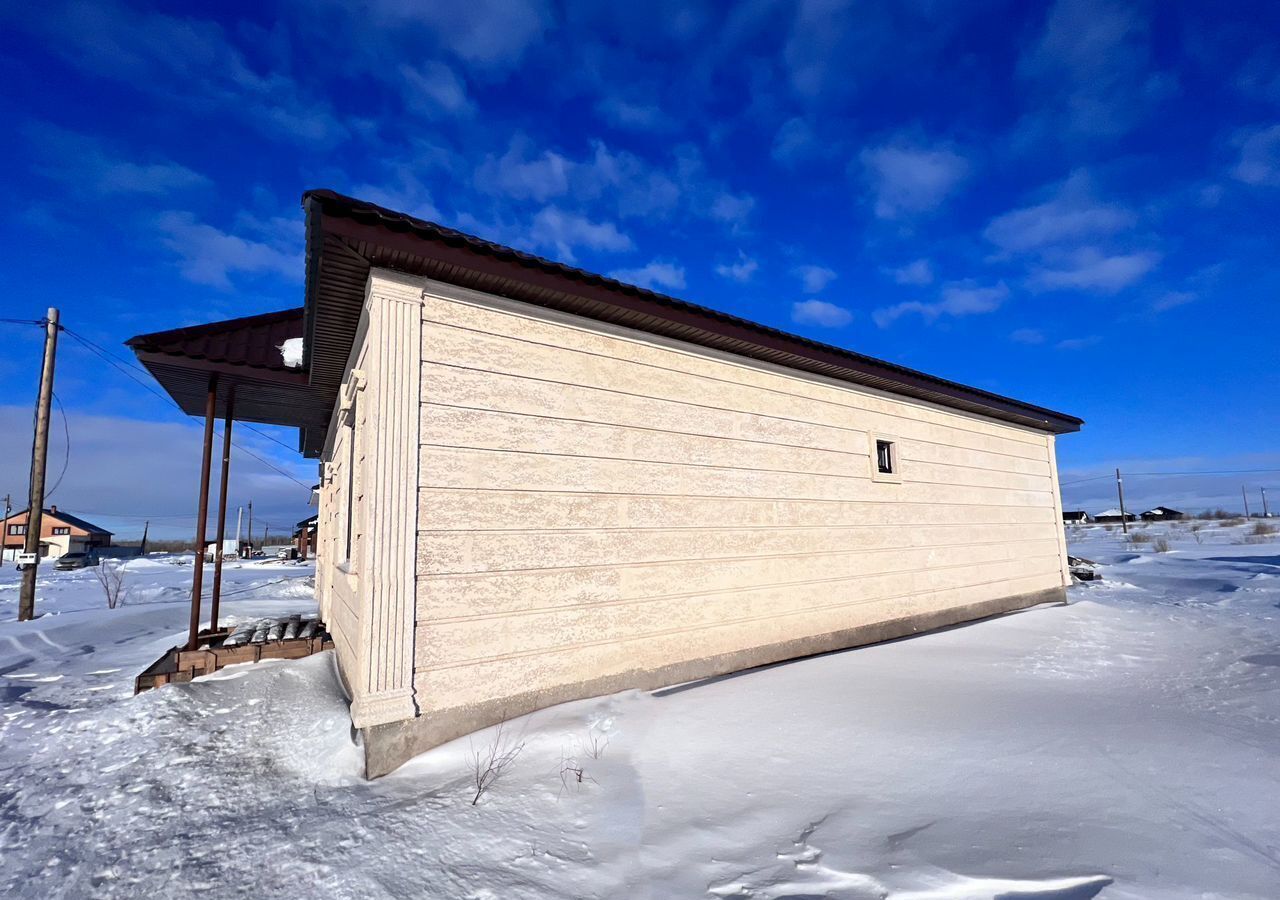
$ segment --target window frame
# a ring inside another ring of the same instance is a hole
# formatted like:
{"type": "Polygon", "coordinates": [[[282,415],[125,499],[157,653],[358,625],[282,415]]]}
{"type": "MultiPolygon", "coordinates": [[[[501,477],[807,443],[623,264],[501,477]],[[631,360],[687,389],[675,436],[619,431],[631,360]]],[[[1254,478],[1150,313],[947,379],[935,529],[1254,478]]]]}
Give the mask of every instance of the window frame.
{"type": "Polygon", "coordinates": [[[7,534],[10,536],[25,536],[27,532],[27,525],[24,523],[10,523],[8,527],[7,534]]]}
{"type": "Polygon", "coordinates": [[[70,527],[66,526],[54,526],[51,532],[53,536],[68,536],[72,533],[70,527]]]}
{"type": "Polygon", "coordinates": [[[901,484],[903,479],[901,452],[901,440],[896,436],[882,433],[868,432],[868,449],[870,474],[873,481],[882,483],[901,484]],[[880,449],[882,444],[887,445],[890,461],[891,472],[883,472],[880,468],[880,449]]]}

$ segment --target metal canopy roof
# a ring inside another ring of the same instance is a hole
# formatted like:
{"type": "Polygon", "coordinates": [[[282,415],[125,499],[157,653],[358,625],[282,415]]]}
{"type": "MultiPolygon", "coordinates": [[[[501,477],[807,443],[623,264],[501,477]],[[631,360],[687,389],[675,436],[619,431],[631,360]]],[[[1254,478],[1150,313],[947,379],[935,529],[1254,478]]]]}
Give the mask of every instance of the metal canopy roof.
{"type": "Polygon", "coordinates": [[[312,384],[304,369],[286,367],[279,346],[289,338],[302,338],[304,311],[300,308],[135,336],[127,342],[142,363],[186,414],[203,417],[212,374],[218,377],[216,408],[219,416],[225,415],[230,388],[235,387],[234,416],[236,420],[301,428],[322,433],[327,424],[334,399],[334,392],[312,384]]]}
{"type": "Polygon", "coordinates": [[[434,279],[567,312],[955,408],[1053,433],[1074,432],[1084,423],[1079,418],[930,375],[538,257],[326,190],[313,190],[302,196],[307,215],[306,360],[313,382],[337,390],[352,345],[370,267],[377,266],[434,279]]]}

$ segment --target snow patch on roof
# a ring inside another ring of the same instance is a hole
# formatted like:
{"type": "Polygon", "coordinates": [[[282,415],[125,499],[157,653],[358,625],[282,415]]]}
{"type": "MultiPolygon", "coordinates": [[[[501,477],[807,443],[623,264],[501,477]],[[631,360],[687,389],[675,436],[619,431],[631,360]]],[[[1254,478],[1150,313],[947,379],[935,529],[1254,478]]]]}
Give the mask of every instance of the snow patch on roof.
{"type": "Polygon", "coordinates": [[[290,368],[301,368],[303,361],[304,338],[300,337],[286,339],[278,348],[281,352],[284,365],[290,368]]]}

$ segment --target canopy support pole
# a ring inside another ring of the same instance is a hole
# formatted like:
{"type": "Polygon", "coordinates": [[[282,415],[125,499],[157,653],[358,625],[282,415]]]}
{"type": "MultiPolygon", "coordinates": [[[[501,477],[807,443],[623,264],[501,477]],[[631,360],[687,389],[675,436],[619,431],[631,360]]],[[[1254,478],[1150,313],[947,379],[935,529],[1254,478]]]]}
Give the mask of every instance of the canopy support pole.
{"type": "Polygon", "coordinates": [[[187,649],[194,650],[199,646],[198,636],[202,590],[209,488],[218,378],[216,373],[210,376],[206,404],[205,421],[196,531],[196,543],[192,587],[191,612],[187,649]]]}
{"type": "MultiPolygon", "coordinates": [[[[210,632],[218,632],[218,627],[222,577],[230,456],[235,394],[235,384],[230,384],[227,389],[224,414],[224,425],[219,498],[217,517],[217,535],[215,545],[214,573],[211,597],[210,632]]],[[[237,557],[240,550],[237,546],[237,557]]]]}

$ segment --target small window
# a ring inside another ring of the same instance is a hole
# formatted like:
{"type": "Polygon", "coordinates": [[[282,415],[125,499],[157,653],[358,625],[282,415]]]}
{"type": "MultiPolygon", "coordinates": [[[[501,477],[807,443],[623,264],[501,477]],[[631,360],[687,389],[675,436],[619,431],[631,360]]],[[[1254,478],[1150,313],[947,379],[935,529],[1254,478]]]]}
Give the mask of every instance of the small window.
{"type": "Polygon", "coordinates": [[[11,535],[25,535],[27,530],[26,524],[10,524],[7,532],[11,535]]]}
{"type": "Polygon", "coordinates": [[[66,535],[70,535],[71,529],[68,527],[57,526],[52,529],[52,534],[56,536],[66,535]]]}
{"type": "Polygon", "coordinates": [[[894,474],[896,469],[895,461],[894,446],[893,442],[885,440],[876,440],[876,463],[879,474],[894,474]]]}

